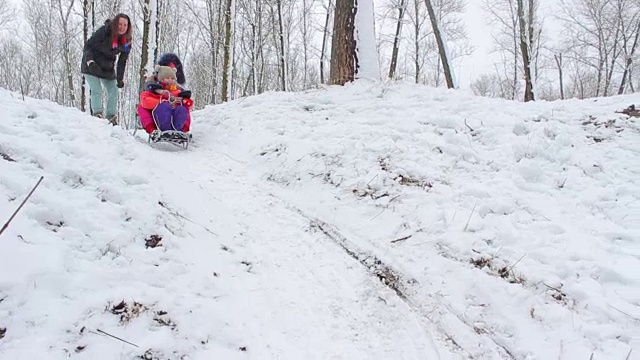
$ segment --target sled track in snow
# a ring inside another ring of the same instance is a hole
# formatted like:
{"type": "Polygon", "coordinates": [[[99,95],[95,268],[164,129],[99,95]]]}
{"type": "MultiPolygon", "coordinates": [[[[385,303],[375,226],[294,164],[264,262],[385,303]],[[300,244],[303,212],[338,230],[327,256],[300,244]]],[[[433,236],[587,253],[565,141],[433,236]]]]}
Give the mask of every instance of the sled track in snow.
{"type": "MultiPolygon", "coordinates": [[[[306,213],[295,205],[272,192],[266,187],[261,192],[279,203],[279,205],[298,215],[309,222],[311,230],[319,231],[341,249],[352,259],[356,261],[365,268],[366,272],[379,281],[407,305],[409,310],[415,314],[419,322],[424,326],[424,330],[434,338],[442,340],[452,352],[460,354],[461,359],[493,359],[514,360],[519,359],[500,340],[493,337],[491,333],[479,334],[474,330],[474,324],[455,311],[447,304],[437,299],[437,294],[431,293],[420,293],[418,287],[418,281],[407,275],[371,252],[364,249],[342,234],[337,227],[322,220],[306,213]],[[435,335],[432,330],[436,330],[435,335]]],[[[224,155],[235,163],[229,167],[233,168],[241,162],[221,153],[212,153],[210,157],[215,158],[224,155]]],[[[256,183],[257,188],[262,188],[264,184],[256,183]]]]}
{"type": "MultiPolygon", "coordinates": [[[[343,235],[333,226],[321,220],[308,215],[298,208],[288,205],[286,206],[309,221],[312,229],[317,229],[339,246],[344,251],[352,258],[366,268],[367,272],[374,276],[383,284],[390,289],[415,313],[436,327],[438,331],[445,335],[446,340],[450,340],[457,350],[467,354],[464,355],[471,359],[477,358],[473,353],[467,350],[456,341],[454,336],[448,331],[443,328],[439,322],[431,318],[425,309],[420,306],[418,302],[414,300],[412,286],[418,284],[417,280],[406,276],[374,255],[361,249],[355,244],[343,235]]],[[[500,355],[503,359],[516,360],[517,358],[513,354],[506,346],[501,344],[491,336],[486,336],[500,351],[500,355]]],[[[448,306],[444,305],[446,312],[453,315],[456,319],[469,328],[473,328],[473,324],[469,324],[469,322],[453,312],[448,306]]],[[[438,307],[443,304],[437,304],[438,307]]]]}

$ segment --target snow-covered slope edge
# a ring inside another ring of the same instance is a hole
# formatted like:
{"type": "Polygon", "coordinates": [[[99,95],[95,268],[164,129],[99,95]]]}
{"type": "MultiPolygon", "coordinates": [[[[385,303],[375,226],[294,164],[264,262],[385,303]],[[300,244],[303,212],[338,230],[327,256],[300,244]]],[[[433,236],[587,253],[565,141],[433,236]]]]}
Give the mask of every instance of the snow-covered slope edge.
{"type": "Polygon", "coordinates": [[[199,113],[202,130],[216,134],[219,152],[233,155],[259,171],[260,179],[273,183],[271,193],[301,212],[330,225],[359,249],[365,249],[403,273],[411,300],[433,322],[471,355],[481,358],[489,344],[501,347],[514,358],[550,359],[555,358],[631,359],[640,356],[640,273],[640,254],[637,243],[640,236],[640,138],[637,120],[614,112],[640,101],[640,96],[634,95],[578,101],[519,103],[474,97],[463,93],[408,85],[379,86],[361,82],[341,88],[321,89],[298,94],[267,94],[209,108],[199,113]]]}

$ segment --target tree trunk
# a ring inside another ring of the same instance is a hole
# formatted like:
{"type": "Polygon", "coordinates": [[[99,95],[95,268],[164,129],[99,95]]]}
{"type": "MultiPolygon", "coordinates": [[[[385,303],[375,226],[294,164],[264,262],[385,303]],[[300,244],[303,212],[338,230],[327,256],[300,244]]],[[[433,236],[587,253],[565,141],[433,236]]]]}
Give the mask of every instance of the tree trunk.
{"type": "Polygon", "coordinates": [[[308,65],[309,58],[308,54],[309,42],[308,26],[309,20],[308,21],[309,14],[309,10],[307,3],[308,0],[303,0],[302,28],[303,62],[304,69],[303,70],[303,89],[307,89],[309,85],[308,65]]]}
{"type": "Polygon", "coordinates": [[[420,25],[419,21],[420,17],[420,13],[419,0],[414,0],[415,18],[414,30],[415,42],[415,56],[414,60],[415,68],[415,83],[418,84],[419,82],[421,69],[419,60],[420,48],[420,25]]]}
{"type": "Polygon", "coordinates": [[[256,5],[255,23],[256,22],[255,32],[253,36],[254,42],[253,47],[254,55],[254,59],[252,74],[253,79],[252,82],[253,90],[253,94],[260,94],[260,81],[258,65],[259,60],[261,56],[262,48],[261,44],[262,42],[262,2],[258,1],[256,5]]]}
{"type": "Polygon", "coordinates": [[[554,56],[558,68],[559,76],[560,96],[561,100],[565,99],[564,95],[563,78],[562,56],[562,54],[561,53],[559,54],[554,56]]]}
{"type": "Polygon", "coordinates": [[[218,46],[219,42],[217,38],[216,39],[218,33],[216,30],[216,13],[213,0],[207,3],[207,12],[209,24],[209,43],[211,54],[211,76],[212,84],[210,85],[211,93],[210,92],[211,100],[211,104],[215,104],[217,100],[217,74],[218,52],[218,46]]]}
{"type": "Polygon", "coordinates": [[[432,5],[431,0],[425,0],[425,4],[428,12],[432,27],[436,39],[437,47],[438,45],[440,59],[442,63],[445,77],[447,84],[448,89],[455,88],[454,81],[446,48],[447,45],[444,41],[442,35],[434,9],[432,5]]]}
{"type": "Polygon", "coordinates": [[[285,53],[286,53],[284,35],[284,30],[282,14],[282,0],[277,0],[276,2],[278,18],[279,53],[281,79],[281,87],[282,91],[288,91],[287,80],[287,65],[285,53]]]}
{"type": "Polygon", "coordinates": [[[357,63],[356,50],[356,46],[354,37],[355,17],[357,6],[356,0],[336,0],[336,5],[334,17],[332,46],[331,53],[330,84],[335,85],[343,85],[354,80],[357,63]]]}
{"type": "Polygon", "coordinates": [[[61,17],[62,29],[64,37],[63,44],[63,56],[65,63],[65,70],[67,79],[70,104],[71,108],[76,106],[76,99],[73,74],[74,72],[74,68],[71,63],[71,52],[70,45],[72,41],[72,36],[69,30],[69,20],[74,4],[74,0],[71,0],[67,9],[66,14],[63,12],[62,5],[62,1],[59,2],[59,12],[61,17]]]}
{"type": "Polygon", "coordinates": [[[251,95],[257,94],[257,50],[258,52],[257,45],[258,42],[257,37],[257,25],[253,23],[251,25],[251,67],[250,71],[251,85],[251,95]]]}
{"type": "MultiPolygon", "coordinates": [[[[534,92],[531,74],[531,60],[529,52],[529,39],[532,34],[528,34],[527,27],[527,21],[525,17],[523,0],[517,0],[517,8],[520,34],[520,49],[522,57],[525,83],[525,88],[524,101],[526,102],[535,100],[534,97],[534,92]]],[[[529,23],[529,30],[533,26],[529,23]]]]}
{"type": "MultiPolygon", "coordinates": [[[[89,25],[90,7],[93,8],[93,0],[83,0],[83,44],[85,44],[89,37],[89,25]]],[[[80,108],[83,113],[87,110],[87,86],[85,77],[83,74],[82,78],[81,95],[81,101],[80,108]]]]}
{"type": "Polygon", "coordinates": [[[160,25],[160,17],[161,11],[160,4],[163,0],[155,0],[155,4],[156,6],[154,14],[155,14],[155,30],[153,56],[153,60],[152,64],[155,64],[157,62],[159,53],[160,25]]]}
{"type": "Polygon", "coordinates": [[[634,42],[633,43],[630,52],[626,55],[624,72],[623,73],[621,83],[618,90],[618,95],[623,94],[626,86],[627,78],[629,83],[632,87],[632,82],[630,78],[630,70],[632,66],[633,60],[640,36],[640,21],[639,19],[635,32],[634,42]]]}
{"type": "Polygon", "coordinates": [[[232,22],[233,0],[227,0],[224,12],[225,40],[224,38],[224,54],[222,80],[222,102],[226,102],[230,100],[231,96],[230,97],[231,85],[230,87],[232,73],[231,69],[232,55],[232,22]]]}
{"type": "Polygon", "coordinates": [[[332,4],[332,0],[329,0],[329,4],[327,8],[323,33],[323,37],[320,58],[320,83],[325,85],[325,73],[324,68],[326,55],[326,51],[327,41],[329,34],[329,29],[331,10],[332,4]]]}
{"type": "Polygon", "coordinates": [[[151,17],[150,0],[143,0],[142,8],[143,16],[143,27],[142,44],[141,59],[139,71],[139,92],[143,92],[146,76],[147,67],[150,53],[150,31],[151,23],[150,25],[151,17]]]}
{"type": "Polygon", "coordinates": [[[397,62],[399,49],[399,45],[402,32],[402,27],[404,15],[406,8],[406,0],[401,0],[401,2],[398,11],[399,11],[398,18],[394,40],[391,60],[389,72],[388,78],[392,79],[394,77],[397,66],[397,62]]]}
{"type": "Polygon", "coordinates": [[[620,51],[618,50],[620,33],[620,27],[617,27],[614,39],[609,68],[605,79],[605,83],[604,96],[608,96],[615,67],[620,51]]]}
{"type": "Polygon", "coordinates": [[[265,92],[265,79],[264,81],[266,62],[264,52],[264,46],[262,46],[264,37],[264,23],[262,6],[263,2],[258,0],[257,4],[258,10],[258,38],[260,42],[258,48],[258,52],[259,64],[260,64],[257,83],[258,83],[258,94],[265,92]]]}

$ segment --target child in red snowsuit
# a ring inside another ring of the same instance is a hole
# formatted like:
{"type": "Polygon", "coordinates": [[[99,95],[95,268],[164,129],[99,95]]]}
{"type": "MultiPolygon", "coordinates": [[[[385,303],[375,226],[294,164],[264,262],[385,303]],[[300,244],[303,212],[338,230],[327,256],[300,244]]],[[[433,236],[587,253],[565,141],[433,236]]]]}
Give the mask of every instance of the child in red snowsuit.
{"type": "Polygon", "coordinates": [[[190,113],[193,103],[190,98],[191,92],[183,89],[176,84],[176,68],[168,66],[164,66],[156,65],[155,69],[157,75],[153,78],[149,78],[145,90],[140,95],[140,103],[137,109],[142,127],[153,137],[159,137],[160,133],[166,131],[180,131],[186,133],[190,131],[191,116],[190,113]]]}

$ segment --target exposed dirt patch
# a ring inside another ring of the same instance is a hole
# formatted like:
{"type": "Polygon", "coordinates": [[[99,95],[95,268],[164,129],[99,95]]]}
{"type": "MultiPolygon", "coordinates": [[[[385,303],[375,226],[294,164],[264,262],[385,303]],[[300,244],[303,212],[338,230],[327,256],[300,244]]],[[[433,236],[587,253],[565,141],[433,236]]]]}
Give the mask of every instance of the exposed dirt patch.
{"type": "Polygon", "coordinates": [[[149,238],[145,239],[145,247],[148,248],[155,248],[162,245],[161,243],[162,237],[161,235],[153,234],[155,235],[151,235],[149,238]]]}
{"type": "Polygon", "coordinates": [[[132,305],[130,305],[123,300],[121,302],[115,305],[111,303],[108,304],[106,310],[107,311],[115,315],[120,315],[120,324],[126,324],[136,318],[149,309],[148,307],[140,303],[134,301],[132,305]]]}

